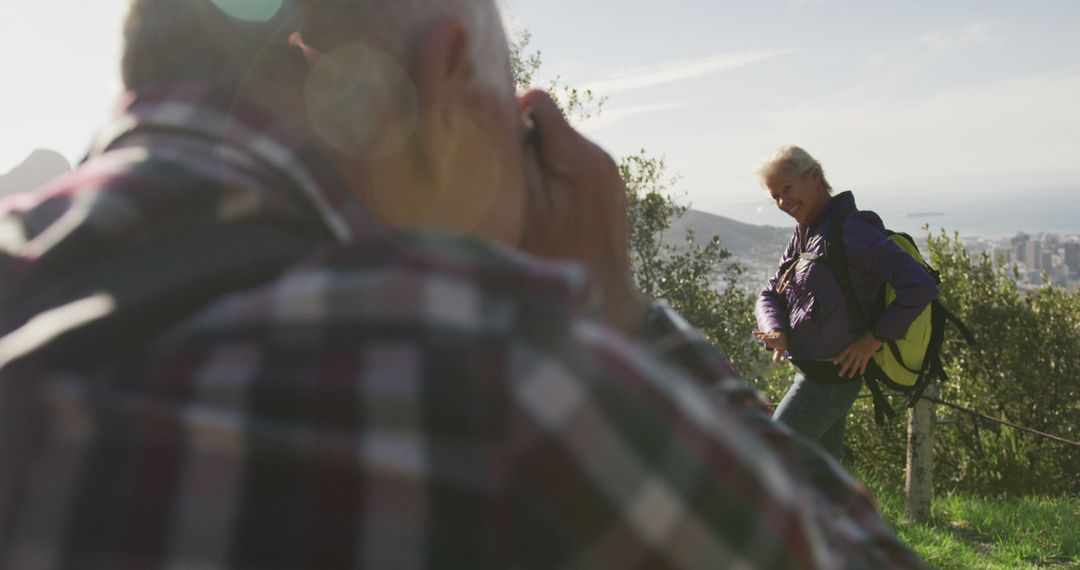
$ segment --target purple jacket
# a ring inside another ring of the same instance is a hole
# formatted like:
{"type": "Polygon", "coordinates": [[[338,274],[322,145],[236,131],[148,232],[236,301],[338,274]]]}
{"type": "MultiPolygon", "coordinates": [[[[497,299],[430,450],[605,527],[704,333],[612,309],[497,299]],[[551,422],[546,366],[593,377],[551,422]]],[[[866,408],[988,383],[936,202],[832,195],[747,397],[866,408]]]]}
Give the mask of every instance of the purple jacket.
{"type": "MultiPolygon", "coordinates": [[[[798,225],[781,259],[780,268],[784,267],[801,252],[825,255],[825,236],[831,219],[851,211],[843,226],[844,248],[848,259],[852,284],[868,317],[873,318],[871,308],[883,283],[887,282],[895,288],[897,297],[872,324],[872,331],[880,337],[893,339],[902,337],[912,322],[938,294],[937,284],[918,262],[888,239],[881,218],[872,211],[857,211],[852,192],[844,192],[830,198],[822,215],[808,226],[798,225]]],[[[779,286],[782,275],[779,269],[759,296],[755,311],[758,327],[764,331],[780,330],[787,333],[789,344],[788,355],[796,359],[832,359],[864,333],[851,315],[839,283],[826,263],[798,259],[785,289],[781,292],[779,286]]]]}

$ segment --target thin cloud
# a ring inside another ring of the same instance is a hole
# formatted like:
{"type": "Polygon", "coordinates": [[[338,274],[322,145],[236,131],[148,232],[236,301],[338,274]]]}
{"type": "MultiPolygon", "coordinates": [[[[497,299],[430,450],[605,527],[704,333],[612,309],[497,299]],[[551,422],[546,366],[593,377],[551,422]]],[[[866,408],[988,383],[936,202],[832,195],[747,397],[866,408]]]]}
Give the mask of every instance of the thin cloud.
{"type": "Polygon", "coordinates": [[[946,31],[934,31],[923,34],[919,39],[922,44],[937,49],[944,49],[959,46],[963,46],[981,43],[989,39],[992,33],[1000,26],[996,23],[990,22],[976,22],[960,28],[946,31]]]}
{"type": "Polygon", "coordinates": [[[673,62],[649,68],[641,68],[617,72],[605,78],[582,86],[600,95],[608,95],[619,92],[641,89],[715,74],[749,66],[801,51],[796,49],[785,49],[716,55],[703,58],[673,62]]]}
{"type": "Polygon", "coordinates": [[[685,107],[686,103],[668,103],[664,104],[653,104],[632,106],[610,109],[605,109],[600,115],[591,118],[583,122],[579,127],[583,132],[590,133],[604,129],[630,117],[643,114],[685,107]]]}
{"type": "Polygon", "coordinates": [[[998,182],[987,185],[986,189],[1032,182],[1033,173],[1043,173],[1056,181],[1076,180],[1080,173],[1074,159],[1080,152],[1080,146],[1075,133],[1080,131],[1080,113],[1074,101],[1080,100],[1080,74],[1049,75],[1040,74],[942,91],[918,98],[846,99],[804,104],[765,115],[770,124],[757,132],[767,141],[814,138],[814,148],[827,148],[848,157],[849,170],[871,185],[904,184],[917,187],[979,175],[998,182]],[[897,168],[896,157],[901,157],[909,167],[897,168]]]}
{"type": "MultiPolygon", "coordinates": [[[[785,143],[799,144],[821,159],[837,189],[854,189],[857,196],[893,204],[924,191],[965,198],[973,204],[990,202],[1036,188],[1080,188],[1080,141],[1075,134],[1080,131],[1080,73],[1037,74],[941,90],[912,97],[900,97],[892,93],[845,92],[754,115],[762,119],[747,130],[729,131],[725,125],[703,122],[701,130],[687,133],[680,141],[683,146],[664,149],[672,168],[683,175],[680,185],[696,208],[731,216],[754,209],[742,205],[742,201],[761,192],[750,173],[761,158],[785,143]]],[[[758,223],[782,225],[788,222],[764,208],[758,223]]],[[[926,200],[939,200],[932,193],[926,200]]]]}

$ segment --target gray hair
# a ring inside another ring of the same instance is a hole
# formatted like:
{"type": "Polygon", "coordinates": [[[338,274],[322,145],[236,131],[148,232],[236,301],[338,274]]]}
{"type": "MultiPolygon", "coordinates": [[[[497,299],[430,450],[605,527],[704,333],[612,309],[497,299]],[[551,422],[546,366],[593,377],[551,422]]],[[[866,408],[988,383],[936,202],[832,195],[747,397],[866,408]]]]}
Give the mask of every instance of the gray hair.
{"type": "Polygon", "coordinates": [[[816,170],[820,172],[822,181],[827,191],[831,193],[832,189],[827,180],[823,169],[819,161],[802,148],[794,145],[787,145],[782,147],[772,155],[763,160],[755,171],[762,185],[769,176],[781,170],[800,176],[808,174],[816,170]]]}
{"type": "Polygon", "coordinates": [[[454,17],[461,19],[469,37],[469,57],[476,74],[473,78],[478,86],[497,89],[513,88],[509,73],[509,50],[502,10],[497,0],[321,0],[310,3],[309,17],[312,21],[304,29],[305,38],[310,37],[310,43],[325,51],[356,41],[356,33],[361,33],[366,41],[376,45],[401,61],[408,61],[413,40],[440,19],[454,17]],[[330,36],[330,45],[319,45],[320,37],[330,36]]]}
{"type": "Polygon", "coordinates": [[[126,88],[135,89],[187,81],[205,82],[232,89],[237,87],[246,79],[260,50],[266,45],[272,45],[268,31],[278,22],[246,23],[228,16],[211,0],[133,0],[129,9],[124,30],[124,51],[122,63],[122,75],[126,88]]]}
{"type": "Polygon", "coordinates": [[[346,40],[371,42],[401,61],[408,61],[408,51],[418,34],[440,18],[451,16],[462,19],[470,39],[469,52],[479,86],[497,88],[510,83],[507,40],[500,7],[495,0],[263,0],[265,17],[251,22],[230,13],[229,5],[252,4],[233,0],[133,0],[125,27],[125,50],[123,60],[123,78],[128,89],[186,81],[210,82],[225,88],[238,88],[240,84],[296,80],[292,73],[304,73],[304,63],[297,50],[288,45],[289,33],[301,30],[311,45],[319,47],[323,33],[335,36],[343,46],[346,40]],[[255,65],[260,59],[268,65],[255,65]]]}

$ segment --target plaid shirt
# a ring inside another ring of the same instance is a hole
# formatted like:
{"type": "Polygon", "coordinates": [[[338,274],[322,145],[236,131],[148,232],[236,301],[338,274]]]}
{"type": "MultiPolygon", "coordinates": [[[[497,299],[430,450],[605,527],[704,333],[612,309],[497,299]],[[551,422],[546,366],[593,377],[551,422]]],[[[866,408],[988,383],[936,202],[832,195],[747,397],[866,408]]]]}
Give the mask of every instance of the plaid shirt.
{"type": "Polygon", "coordinates": [[[590,319],[588,280],[578,266],[548,262],[465,238],[434,234],[401,234],[373,227],[323,160],[307,146],[280,134],[266,117],[200,89],[185,87],[130,96],[78,171],[31,194],[7,198],[0,210],[0,568],[402,568],[908,568],[922,565],[883,522],[862,487],[831,462],[762,414],[754,396],[699,333],[662,311],[632,340],[590,319]]]}

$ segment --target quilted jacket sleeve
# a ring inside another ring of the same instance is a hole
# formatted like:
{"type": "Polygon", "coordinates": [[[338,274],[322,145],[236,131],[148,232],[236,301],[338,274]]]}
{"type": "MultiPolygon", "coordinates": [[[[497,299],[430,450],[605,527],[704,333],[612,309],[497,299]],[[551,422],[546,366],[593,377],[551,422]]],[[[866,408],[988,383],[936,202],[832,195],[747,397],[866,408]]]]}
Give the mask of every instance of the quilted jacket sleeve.
{"type": "Polygon", "coordinates": [[[784,267],[795,257],[796,248],[795,235],[794,233],[781,258],[776,272],[761,292],[757,300],[755,308],[755,316],[759,330],[766,331],[780,330],[785,332],[789,325],[787,304],[784,296],[777,291],[784,267]]]}
{"type": "Polygon", "coordinates": [[[938,287],[932,276],[913,258],[888,239],[879,216],[871,212],[863,211],[849,216],[844,226],[844,247],[850,264],[863,269],[893,286],[896,292],[896,298],[875,321],[872,325],[873,332],[883,338],[894,339],[902,337],[914,320],[938,294],[938,287]]]}

